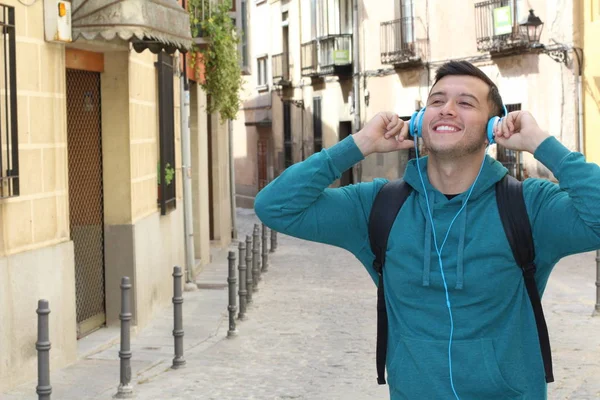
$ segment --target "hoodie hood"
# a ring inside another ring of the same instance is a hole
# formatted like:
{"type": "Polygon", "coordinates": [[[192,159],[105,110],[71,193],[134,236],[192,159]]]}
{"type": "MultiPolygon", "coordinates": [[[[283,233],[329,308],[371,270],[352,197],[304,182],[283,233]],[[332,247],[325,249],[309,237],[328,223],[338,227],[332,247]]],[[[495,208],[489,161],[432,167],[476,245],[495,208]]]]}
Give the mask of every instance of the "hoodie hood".
{"type": "Polygon", "coordinates": [[[427,174],[428,156],[418,159],[418,165],[416,159],[410,160],[405,171],[404,179],[416,192],[419,205],[425,219],[426,231],[424,239],[423,286],[429,286],[430,281],[432,241],[443,256],[445,251],[453,251],[448,249],[444,250],[445,238],[448,232],[438,233],[437,237],[432,237],[437,233],[431,223],[426,199],[428,198],[434,224],[436,220],[436,210],[445,207],[451,207],[455,209],[457,214],[449,230],[459,230],[459,241],[457,250],[456,281],[455,289],[463,290],[464,277],[463,258],[468,209],[468,203],[475,200],[490,189],[507,174],[508,170],[499,162],[486,154],[483,166],[470,196],[469,195],[470,189],[456,196],[450,200],[431,185],[427,174]],[[418,167],[422,170],[419,176],[418,167]],[[427,196],[424,195],[427,190],[427,196]],[[421,175],[423,180],[421,183],[421,175]]]}
{"type": "MultiPolygon", "coordinates": [[[[474,200],[487,190],[506,175],[508,171],[501,163],[486,154],[483,168],[474,188],[469,201],[474,200]]],[[[404,176],[404,180],[416,191],[423,195],[423,186],[417,168],[417,160],[413,159],[408,162],[404,176]]],[[[427,173],[428,157],[426,156],[418,159],[425,187],[428,193],[432,191],[442,194],[434,188],[429,181],[427,173]]],[[[467,192],[463,193],[466,197],[467,192]]]]}

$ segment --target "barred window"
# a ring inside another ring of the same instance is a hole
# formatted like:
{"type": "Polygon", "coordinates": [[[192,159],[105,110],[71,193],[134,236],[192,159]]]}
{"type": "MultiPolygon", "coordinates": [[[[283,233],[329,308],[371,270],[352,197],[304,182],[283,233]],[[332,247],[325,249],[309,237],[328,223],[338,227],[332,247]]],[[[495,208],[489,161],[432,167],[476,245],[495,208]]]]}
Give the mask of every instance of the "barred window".
{"type": "Polygon", "coordinates": [[[15,35],[15,8],[0,4],[0,25],[2,29],[2,38],[0,50],[0,199],[19,195],[19,164],[18,141],[17,108],[16,54],[15,35]]]}
{"type": "Polygon", "coordinates": [[[161,211],[161,215],[164,215],[175,208],[176,204],[175,154],[174,85],[173,57],[162,51],[158,56],[158,60],[156,66],[158,74],[159,102],[159,158],[157,176],[158,174],[158,201],[161,211]]]}
{"type": "Polygon", "coordinates": [[[320,152],[322,149],[323,140],[322,133],[322,128],[321,105],[321,98],[316,96],[313,100],[313,143],[314,153],[320,152]]]}
{"type": "Polygon", "coordinates": [[[283,103],[284,129],[284,169],[294,164],[293,157],[293,143],[292,138],[291,115],[291,104],[288,100],[283,103]]]}
{"type": "MultiPolygon", "coordinates": [[[[524,179],[523,173],[522,156],[522,152],[512,150],[505,148],[499,144],[497,144],[497,160],[503,164],[508,170],[510,175],[520,180],[524,179]]],[[[506,104],[507,111],[509,112],[521,110],[521,103],[515,104],[506,104]]]]}

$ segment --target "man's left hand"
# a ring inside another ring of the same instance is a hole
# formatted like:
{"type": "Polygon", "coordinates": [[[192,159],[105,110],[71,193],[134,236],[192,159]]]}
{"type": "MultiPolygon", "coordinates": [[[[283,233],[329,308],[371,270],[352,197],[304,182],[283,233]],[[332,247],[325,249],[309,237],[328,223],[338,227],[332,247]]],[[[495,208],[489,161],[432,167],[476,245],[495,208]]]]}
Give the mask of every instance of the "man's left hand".
{"type": "Polygon", "coordinates": [[[527,111],[515,111],[510,113],[500,121],[494,132],[495,136],[495,141],[500,145],[508,149],[518,151],[526,151],[533,154],[541,143],[551,135],[541,130],[533,116],[527,111]]]}

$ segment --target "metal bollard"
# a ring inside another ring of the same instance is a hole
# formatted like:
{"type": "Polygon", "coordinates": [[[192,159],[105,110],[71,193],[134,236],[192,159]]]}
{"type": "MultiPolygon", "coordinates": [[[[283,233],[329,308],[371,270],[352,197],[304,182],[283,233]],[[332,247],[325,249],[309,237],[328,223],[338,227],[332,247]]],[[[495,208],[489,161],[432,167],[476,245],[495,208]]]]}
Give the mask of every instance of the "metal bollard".
{"type": "Polygon", "coordinates": [[[245,262],[246,252],[246,248],[245,244],[242,240],[238,245],[239,251],[239,262],[238,266],[239,276],[239,289],[238,293],[239,297],[239,308],[238,319],[242,321],[246,319],[246,311],[247,291],[246,287],[247,281],[246,274],[247,268],[245,262]]]}
{"type": "Polygon", "coordinates": [[[116,398],[129,398],[133,397],[133,388],[131,384],[131,360],[132,354],[130,346],[130,328],[132,316],[130,306],[130,290],[132,286],[129,277],[123,277],[121,281],[121,312],[119,317],[121,321],[121,335],[119,356],[120,360],[120,382],[116,396],[116,398]]]}
{"type": "Polygon", "coordinates": [[[265,224],[262,224],[262,267],[261,272],[268,272],[268,235],[267,228],[265,224]]]}
{"type": "Polygon", "coordinates": [[[597,289],[596,290],[596,301],[595,308],[593,314],[593,316],[600,316],[600,250],[596,250],[596,274],[597,272],[596,285],[597,289]]]}
{"type": "Polygon", "coordinates": [[[250,235],[246,235],[246,265],[247,271],[246,277],[247,305],[253,303],[252,295],[253,291],[253,279],[252,258],[252,251],[251,253],[252,245],[252,239],[250,235]]]}
{"type": "Polygon", "coordinates": [[[261,235],[260,228],[258,224],[255,224],[256,237],[257,249],[258,253],[257,258],[257,264],[258,278],[259,282],[262,281],[262,267],[261,250],[262,246],[261,245],[261,235]]]}
{"type": "Polygon", "coordinates": [[[51,348],[51,344],[49,340],[49,316],[50,312],[48,300],[39,300],[36,312],[38,315],[38,338],[36,343],[36,347],[38,354],[38,384],[36,388],[36,392],[39,400],[50,400],[51,398],[52,388],[50,383],[49,362],[49,352],[51,348]]]}
{"type": "Polygon", "coordinates": [[[259,256],[259,252],[258,248],[259,236],[258,227],[259,226],[255,225],[253,233],[252,261],[253,281],[253,291],[256,292],[258,291],[258,285],[260,278],[260,269],[258,265],[259,256]]]}
{"type": "Polygon", "coordinates": [[[184,353],[184,347],[183,343],[184,333],[182,319],[183,308],[182,307],[184,301],[182,293],[182,279],[183,275],[181,267],[175,265],[172,277],[173,275],[173,300],[172,298],[174,313],[174,327],[173,331],[175,356],[173,360],[172,367],[174,370],[184,366],[186,363],[183,353],[184,353]]]}
{"type": "Polygon", "coordinates": [[[273,253],[276,251],[277,247],[277,233],[276,231],[272,229],[271,232],[271,245],[270,252],[273,253]]]}
{"type": "Polygon", "coordinates": [[[235,314],[237,310],[236,301],[237,301],[236,294],[236,284],[237,282],[235,268],[236,255],[234,251],[230,251],[228,256],[229,266],[228,274],[229,300],[228,310],[229,312],[229,329],[227,335],[228,338],[236,336],[238,332],[237,333],[235,318],[235,314]]]}

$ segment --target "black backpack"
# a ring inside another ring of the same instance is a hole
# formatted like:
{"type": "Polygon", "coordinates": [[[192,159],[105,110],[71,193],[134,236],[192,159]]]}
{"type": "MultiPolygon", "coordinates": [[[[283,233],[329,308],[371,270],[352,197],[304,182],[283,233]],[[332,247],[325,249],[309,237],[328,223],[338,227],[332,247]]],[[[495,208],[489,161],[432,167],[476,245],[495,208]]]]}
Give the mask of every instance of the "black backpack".
{"type": "MultiPolygon", "coordinates": [[[[511,247],[516,263],[522,270],[527,290],[534,312],[545,372],[546,382],[553,382],[552,358],[548,332],[535,279],[536,267],[534,263],[535,253],[530,225],[522,190],[522,183],[508,174],[507,175],[495,185],[497,203],[504,230],[511,247]]],[[[383,275],[388,238],[393,224],[400,209],[413,190],[405,181],[401,179],[386,183],[377,194],[370,213],[369,222],[369,237],[372,250],[375,256],[373,266],[378,275],[377,308],[377,340],[376,359],[378,380],[378,384],[385,384],[385,370],[388,332],[388,322],[384,296],[383,275]]]]}

